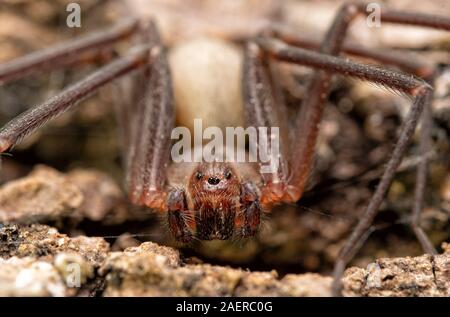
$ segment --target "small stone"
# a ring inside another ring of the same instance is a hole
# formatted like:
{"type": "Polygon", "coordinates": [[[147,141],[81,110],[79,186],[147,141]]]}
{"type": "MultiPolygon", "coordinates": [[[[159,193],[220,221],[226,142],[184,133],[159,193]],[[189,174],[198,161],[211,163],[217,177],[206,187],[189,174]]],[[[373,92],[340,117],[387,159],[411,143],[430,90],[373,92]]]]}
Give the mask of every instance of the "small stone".
{"type": "Polygon", "coordinates": [[[62,277],[67,287],[79,287],[87,282],[87,280],[94,277],[94,269],[93,265],[84,259],[80,254],[72,252],[63,252],[58,254],[57,254],[54,260],[54,265],[62,277]]]}
{"type": "Polygon", "coordinates": [[[331,296],[331,288],[332,278],[313,273],[301,274],[303,275],[290,274],[286,275],[281,281],[282,289],[286,296],[316,297],[326,297],[331,296]]]}
{"type": "Polygon", "coordinates": [[[67,181],[72,183],[80,189],[84,197],[88,197],[88,199],[84,199],[82,204],[79,208],[80,217],[89,219],[93,221],[104,221],[117,222],[110,218],[112,217],[117,218],[125,218],[127,210],[126,211],[124,196],[118,184],[108,175],[98,171],[86,169],[77,169],[67,173],[67,181]],[[120,212],[120,215],[111,215],[120,212]]]}
{"type": "Polygon", "coordinates": [[[64,282],[56,269],[53,265],[47,262],[38,260],[28,257],[23,258],[14,257],[7,259],[0,259],[0,296],[64,296],[68,295],[64,282]]]}
{"type": "Polygon", "coordinates": [[[257,296],[276,296],[280,291],[281,286],[278,280],[278,275],[275,270],[270,272],[254,272],[252,273],[248,272],[244,275],[235,291],[234,296],[244,296],[248,297],[257,296]]]}
{"type": "Polygon", "coordinates": [[[71,215],[76,209],[80,207],[83,201],[83,196],[79,188],[67,181],[63,175],[55,170],[44,166],[38,166],[27,177],[10,182],[4,185],[0,189],[0,222],[12,223],[10,222],[28,224],[32,223],[59,219],[71,215]]]}
{"type": "Polygon", "coordinates": [[[26,226],[8,225],[0,228],[0,258],[19,257],[28,257],[37,258],[51,262],[56,255],[62,252],[74,252],[83,257],[83,259],[95,266],[99,266],[104,260],[109,250],[109,244],[102,238],[81,236],[79,237],[71,238],[64,234],[59,233],[56,229],[45,225],[36,225],[26,226]]]}
{"type": "Polygon", "coordinates": [[[416,257],[392,258],[382,258],[373,263],[369,264],[367,268],[351,268],[345,271],[345,275],[343,280],[344,288],[343,292],[345,296],[434,296],[449,296],[450,275],[449,271],[450,256],[447,252],[438,256],[424,255],[416,257]]]}

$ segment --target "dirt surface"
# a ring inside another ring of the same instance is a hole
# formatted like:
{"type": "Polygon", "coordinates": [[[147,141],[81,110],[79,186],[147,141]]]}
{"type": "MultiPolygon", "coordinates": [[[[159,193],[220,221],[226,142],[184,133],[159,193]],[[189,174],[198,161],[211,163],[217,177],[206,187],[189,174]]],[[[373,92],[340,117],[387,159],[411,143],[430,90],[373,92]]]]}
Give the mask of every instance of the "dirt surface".
{"type": "MultiPolygon", "coordinates": [[[[11,182],[0,188],[0,197],[6,197],[0,209],[0,216],[5,224],[0,226],[0,294],[6,296],[230,296],[330,296],[331,277],[314,273],[298,274],[281,274],[275,270],[266,271],[250,270],[236,266],[207,264],[199,258],[173,248],[150,242],[141,243],[132,235],[125,234],[117,237],[90,237],[71,231],[71,236],[60,233],[53,227],[27,223],[46,220],[67,229],[67,220],[71,220],[73,226],[80,224],[83,218],[95,221],[97,213],[85,213],[86,206],[98,208],[111,225],[111,218],[117,223],[115,209],[122,208],[119,204],[111,204],[111,194],[114,182],[97,171],[79,171],[63,174],[44,166],[40,166],[26,178],[11,182]],[[30,212],[30,204],[37,199],[45,208],[37,208],[30,212]],[[105,239],[115,238],[112,248],[105,239]],[[78,274],[74,285],[74,264],[78,274]],[[98,186],[88,186],[95,179],[98,186]],[[94,203],[88,203],[92,196],[94,203]]],[[[442,247],[444,253],[434,257],[427,255],[417,257],[383,258],[368,264],[366,268],[354,267],[347,269],[343,282],[345,296],[448,296],[450,288],[450,247],[445,243],[442,247]]],[[[238,256],[244,259],[245,253],[238,256]]],[[[208,249],[211,255],[214,249],[208,249]]]]}
{"type": "MultiPolygon", "coordinates": [[[[147,241],[136,247],[130,247],[122,251],[110,251],[108,243],[103,238],[88,238],[83,236],[70,238],[66,235],[58,233],[56,229],[43,225],[19,226],[11,225],[0,228],[0,296],[203,296],[330,296],[331,278],[317,274],[290,274],[280,277],[276,271],[264,272],[251,271],[207,264],[192,263],[192,259],[183,257],[178,250],[147,241]],[[73,278],[74,266],[79,273],[78,280],[73,278]]],[[[355,267],[347,269],[343,282],[345,296],[450,296],[450,248],[444,244],[445,253],[434,257],[427,255],[415,257],[380,259],[365,269],[355,267]]]]}
{"type": "Polygon", "coordinates": [[[344,279],[344,294],[347,296],[444,296],[448,297],[450,294],[450,287],[449,280],[450,274],[449,251],[449,245],[444,243],[443,247],[445,253],[437,256],[425,255],[413,258],[409,257],[403,258],[382,258],[369,265],[367,269],[355,268],[351,268],[347,269],[344,279]]]}

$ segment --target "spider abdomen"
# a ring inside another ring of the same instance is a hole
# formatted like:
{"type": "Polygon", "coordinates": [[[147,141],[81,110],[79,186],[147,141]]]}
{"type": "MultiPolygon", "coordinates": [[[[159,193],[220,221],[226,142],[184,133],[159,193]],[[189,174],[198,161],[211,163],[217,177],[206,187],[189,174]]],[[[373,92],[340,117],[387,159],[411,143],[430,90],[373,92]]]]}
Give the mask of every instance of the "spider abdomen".
{"type": "Polygon", "coordinates": [[[241,50],[230,42],[214,38],[202,37],[177,44],[171,48],[169,55],[169,61],[171,69],[177,124],[189,128],[192,132],[194,119],[202,119],[203,128],[212,126],[220,128],[242,126],[244,125],[243,100],[241,88],[241,75],[243,56],[241,50]]]}

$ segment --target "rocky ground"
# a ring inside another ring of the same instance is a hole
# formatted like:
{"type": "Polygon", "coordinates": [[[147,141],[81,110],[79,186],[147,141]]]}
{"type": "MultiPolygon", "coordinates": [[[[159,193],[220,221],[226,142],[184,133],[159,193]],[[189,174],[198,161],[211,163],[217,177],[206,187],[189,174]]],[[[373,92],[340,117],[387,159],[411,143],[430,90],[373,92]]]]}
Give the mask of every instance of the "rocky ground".
{"type": "MultiPolygon", "coordinates": [[[[314,273],[298,274],[290,274],[280,277],[276,271],[251,271],[201,263],[195,263],[192,259],[183,257],[178,250],[151,242],[145,242],[136,247],[129,247],[122,251],[112,251],[108,243],[102,238],[88,237],[83,236],[71,238],[51,227],[43,225],[20,226],[10,225],[0,227],[0,296],[330,296],[331,278],[314,273]]],[[[343,282],[345,296],[450,296],[450,249],[448,245],[443,244],[444,253],[433,257],[428,255],[416,257],[378,259],[366,269],[354,267],[347,269],[343,282]]]]}
{"type": "MultiPolygon", "coordinates": [[[[200,259],[202,252],[195,256],[177,249],[152,242],[140,242],[136,239],[139,235],[123,234],[119,236],[98,237],[81,234],[79,227],[85,218],[92,222],[105,221],[105,227],[122,222],[124,215],[119,212],[127,209],[123,204],[122,195],[112,180],[105,175],[96,171],[76,170],[66,175],[41,165],[27,177],[9,182],[0,188],[0,243],[0,296],[329,296],[332,278],[328,276],[315,273],[293,274],[281,274],[275,270],[254,270],[228,265],[212,265],[200,259]],[[38,222],[50,223],[70,233],[65,235],[49,225],[35,224],[38,222]]],[[[450,296],[450,248],[445,242],[442,246],[443,253],[436,256],[424,255],[415,257],[381,258],[363,268],[353,267],[347,269],[343,280],[345,296],[450,296]]],[[[213,255],[214,248],[202,251],[213,255]]],[[[236,257],[252,257],[244,253],[236,257]]]]}

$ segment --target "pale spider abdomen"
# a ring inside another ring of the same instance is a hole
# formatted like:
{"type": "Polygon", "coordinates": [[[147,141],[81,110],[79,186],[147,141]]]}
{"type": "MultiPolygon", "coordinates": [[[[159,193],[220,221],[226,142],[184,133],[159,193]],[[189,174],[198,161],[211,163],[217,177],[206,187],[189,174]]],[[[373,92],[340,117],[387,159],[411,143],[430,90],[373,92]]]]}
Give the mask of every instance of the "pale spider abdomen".
{"type": "Polygon", "coordinates": [[[172,79],[177,125],[187,127],[192,131],[194,119],[202,118],[203,128],[214,126],[221,128],[243,126],[244,122],[243,101],[241,88],[242,52],[231,43],[215,38],[208,38],[204,37],[195,39],[176,45],[170,50],[169,57],[172,79]]]}

